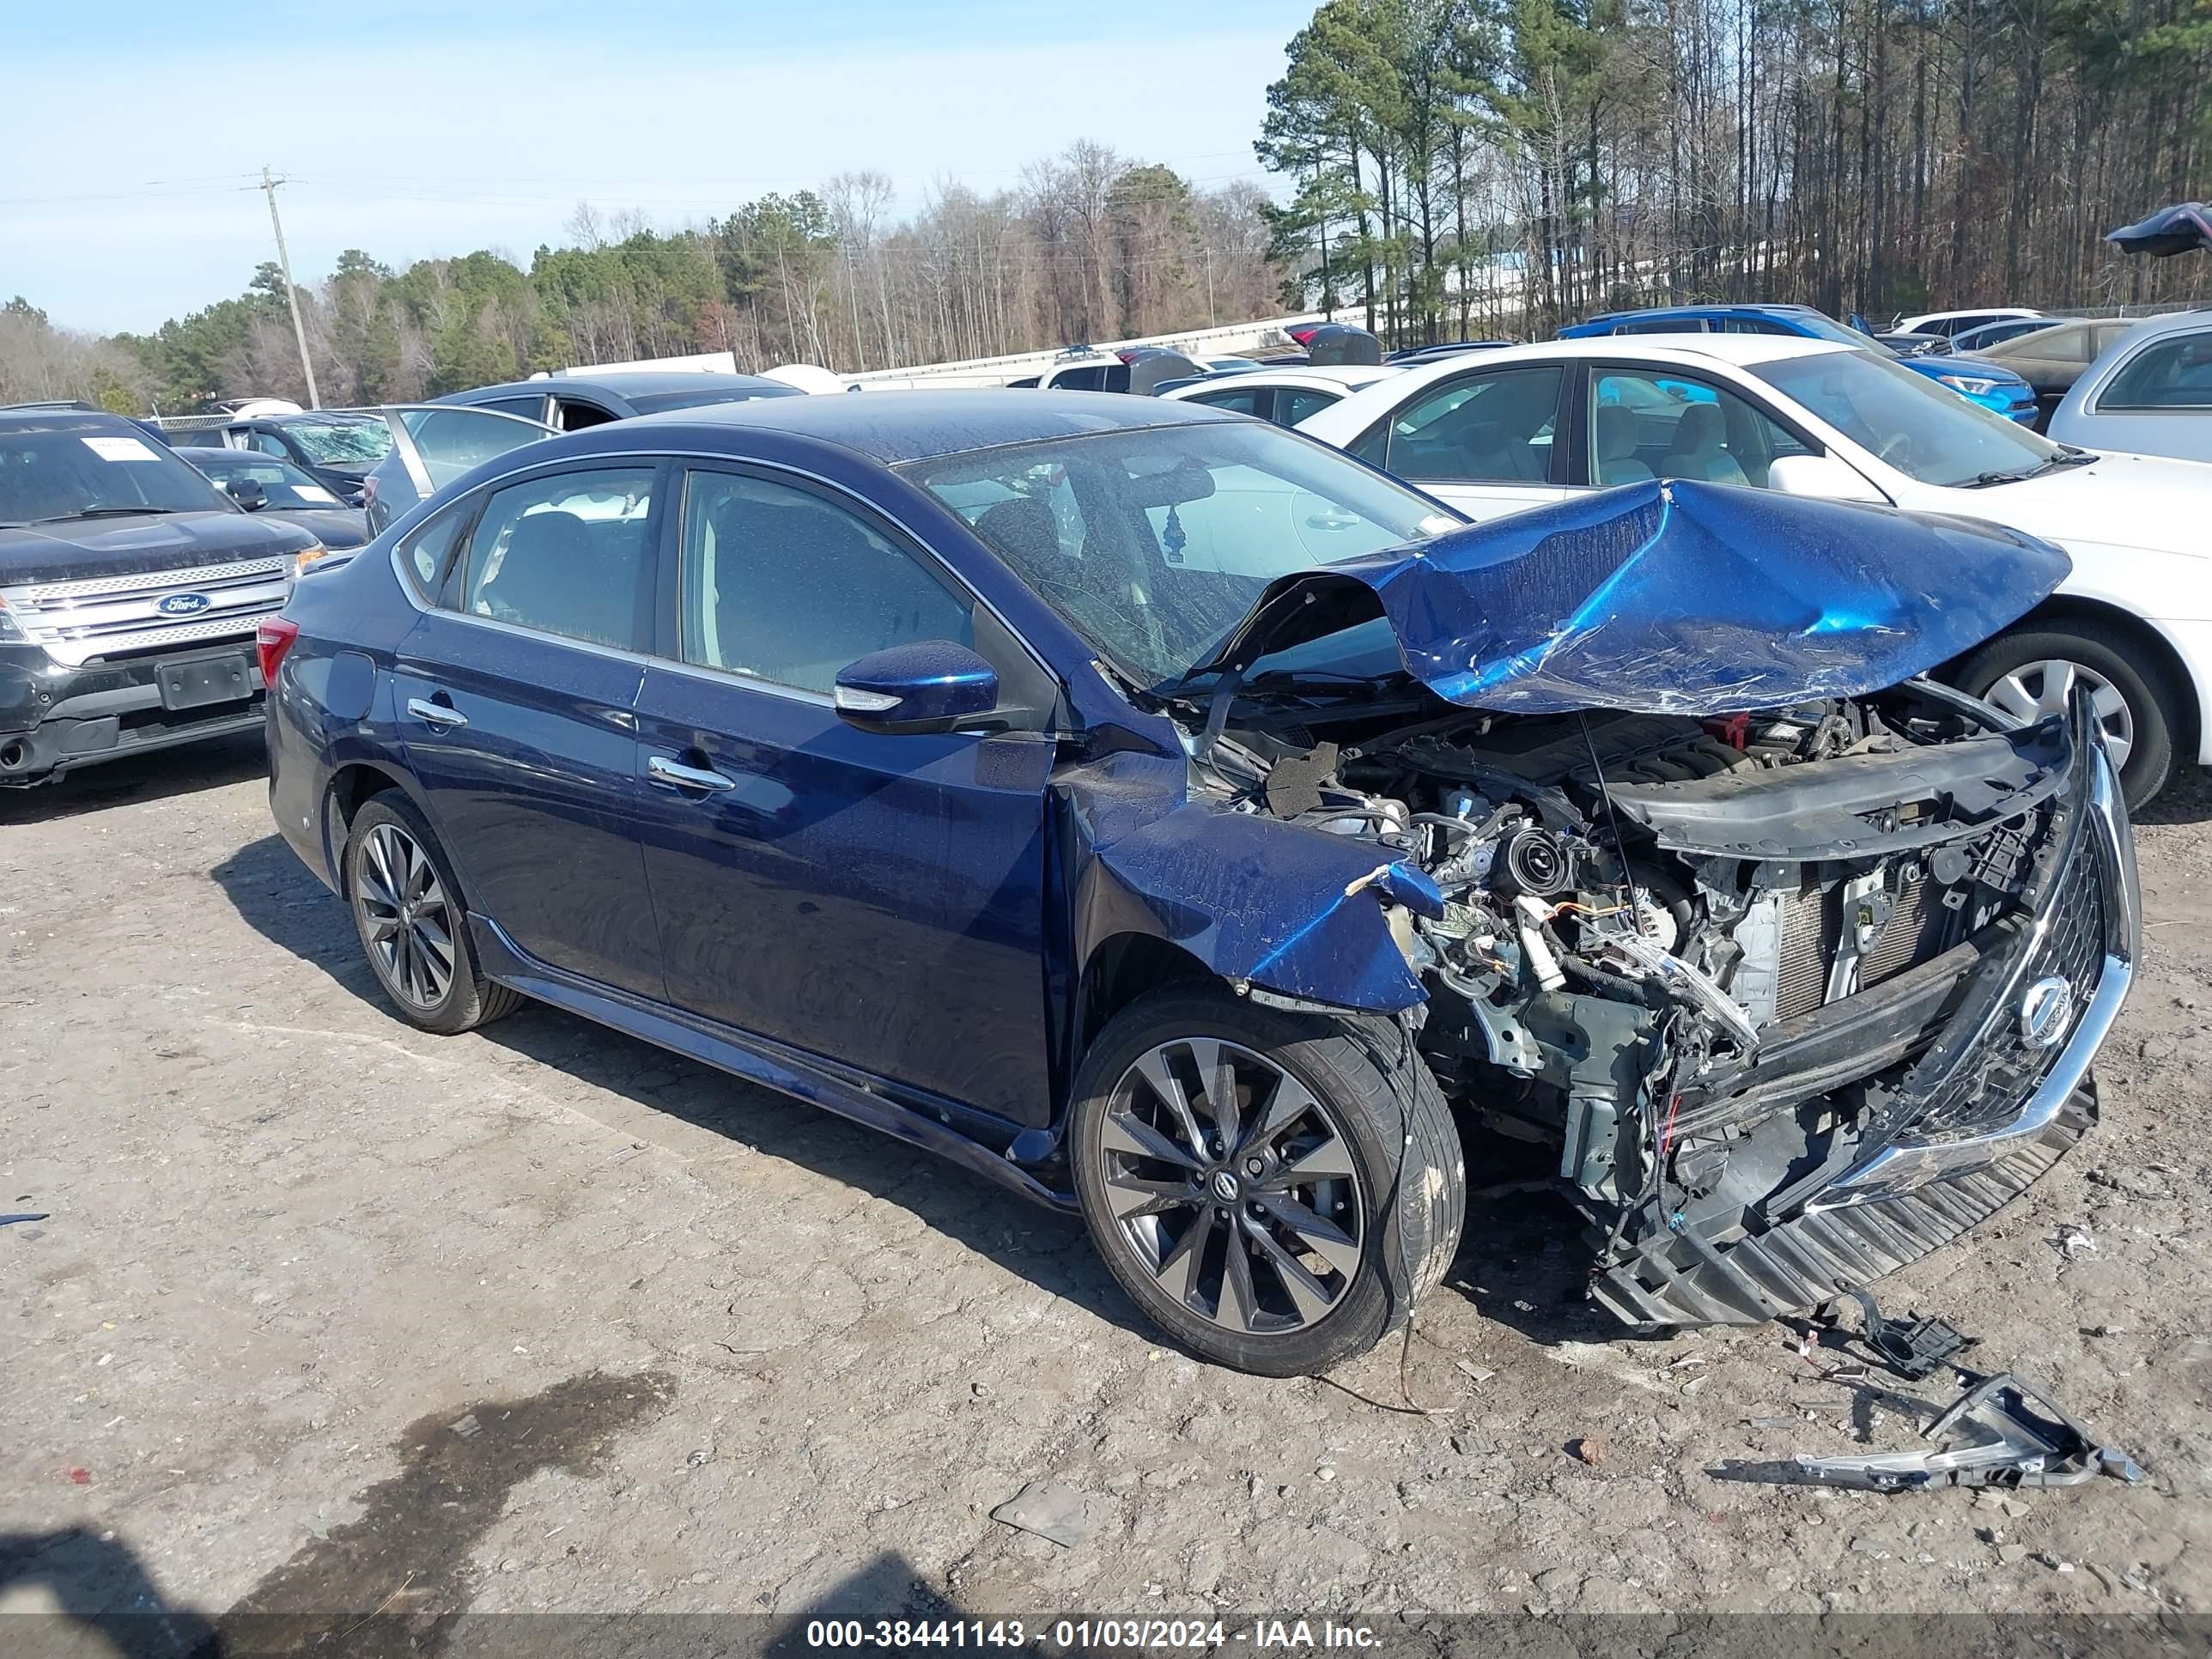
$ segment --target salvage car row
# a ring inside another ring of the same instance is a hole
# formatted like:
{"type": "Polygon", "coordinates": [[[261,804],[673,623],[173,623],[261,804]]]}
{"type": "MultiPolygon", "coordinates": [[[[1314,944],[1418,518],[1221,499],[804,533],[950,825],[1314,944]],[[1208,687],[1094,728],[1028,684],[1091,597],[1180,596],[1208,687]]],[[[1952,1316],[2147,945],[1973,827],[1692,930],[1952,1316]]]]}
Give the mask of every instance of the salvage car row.
{"type": "Polygon", "coordinates": [[[52,512],[0,504],[28,576],[2,591],[11,692],[37,742],[19,775],[238,717],[238,688],[266,686],[273,814],[293,848],[347,903],[368,962],[403,1018],[452,1034],[538,998],[874,1126],[1083,1220],[1132,1300],[1194,1352],[1272,1375],[1319,1370],[1401,1326],[1450,1263],[1466,1203],[1465,1129],[1546,1141],[1590,1238],[1592,1294],[1632,1325],[1743,1322],[1811,1307],[1947,1243],[2033,1181],[2095,1121],[2092,1060],[2132,978],[2140,924],[2123,784],[2150,747],[2148,707],[2056,655],[1984,701],[1932,678],[2074,614],[2088,560],[1966,499],[2120,471],[2200,489],[2182,464],[2072,454],[1856,346],[1726,334],[1701,343],[1600,338],[1448,356],[1358,385],[1293,433],[1180,398],[1017,392],[705,400],[553,435],[548,412],[442,404],[387,412],[390,527],[356,557],[323,557],[301,530],[241,561],[283,606],[167,539],[276,523],[159,498],[176,458],[94,413],[0,415],[0,447],[40,448],[52,512]],[[198,632],[255,619],[253,660],[198,632]],[[59,574],[87,549],[112,563],[96,578],[59,574]]]}

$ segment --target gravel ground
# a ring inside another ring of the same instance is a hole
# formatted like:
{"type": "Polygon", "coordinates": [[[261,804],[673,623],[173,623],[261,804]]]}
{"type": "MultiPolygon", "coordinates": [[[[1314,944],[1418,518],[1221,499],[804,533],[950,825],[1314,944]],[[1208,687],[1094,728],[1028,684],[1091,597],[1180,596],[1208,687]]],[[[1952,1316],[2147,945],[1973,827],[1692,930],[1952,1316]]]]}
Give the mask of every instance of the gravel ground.
{"type": "MultiPolygon", "coordinates": [[[[0,1210],[52,1212],[46,1222],[0,1227],[0,1315],[10,1322],[0,1405],[0,1607],[415,1614],[514,1610],[838,1613],[1400,1610],[2212,1609],[2211,1030],[2212,787],[2193,774],[2138,827],[2149,926],[2145,969],[2103,1065],[2104,1126],[2021,1204],[1881,1287],[1886,1303],[1944,1314],[1980,1337],[1979,1364],[2026,1370],[2151,1471],[2148,1481],[2003,1498],[1953,1492],[1897,1497],[1723,1483],[1705,1472],[1723,1460],[1908,1443],[1899,1413],[1799,1408],[1825,1392],[1779,1328],[1638,1340],[1577,1301],[1565,1209],[1523,1192],[1477,1200],[1461,1258],[1415,1332],[1324,1381],[1267,1382],[1200,1366],[1152,1340],[1073,1225],[899,1146],[579,1020],[534,1007],[479,1035],[440,1040],[404,1027],[379,1001],[344,915],[271,833],[254,742],[96,770],[45,794],[0,798],[0,1210]],[[991,1518],[1032,1486],[1073,1528],[1064,1546],[991,1518]]],[[[1476,1185],[1516,1173],[1476,1153],[1476,1185]]]]}

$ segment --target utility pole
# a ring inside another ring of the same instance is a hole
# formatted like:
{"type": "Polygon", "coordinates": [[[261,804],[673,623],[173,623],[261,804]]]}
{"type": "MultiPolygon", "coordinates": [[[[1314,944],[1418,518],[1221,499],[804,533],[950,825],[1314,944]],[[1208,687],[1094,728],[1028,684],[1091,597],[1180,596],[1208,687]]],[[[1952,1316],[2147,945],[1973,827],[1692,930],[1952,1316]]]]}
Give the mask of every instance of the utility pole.
{"type": "Polygon", "coordinates": [[[850,242],[841,236],[841,248],[846,271],[854,337],[856,372],[866,372],[865,349],[861,334],[860,316],[857,296],[857,286],[850,242]]]}
{"type": "Polygon", "coordinates": [[[1205,268],[1209,312],[1209,326],[1218,326],[1218,316],[1215,307],[1210,243],[1204,246],[1205,268]]]}
{"type": "Polygon", "coordinates": [[[262,186],[267,198],[279,257],[279,264],[311,408],[320,409],[319,392],[307,348],[302,320],[289,264],[289,258],[275,195],[276,187],[285,180],[272,177],[268,167],[264,165],[262,186]]]}

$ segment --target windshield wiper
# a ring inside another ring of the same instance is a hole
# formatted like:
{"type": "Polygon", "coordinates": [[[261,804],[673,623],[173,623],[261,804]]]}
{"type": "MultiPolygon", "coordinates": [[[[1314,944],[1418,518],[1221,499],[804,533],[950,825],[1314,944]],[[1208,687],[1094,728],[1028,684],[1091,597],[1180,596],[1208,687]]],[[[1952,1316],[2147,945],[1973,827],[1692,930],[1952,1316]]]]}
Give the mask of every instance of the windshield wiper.
{"type": "Polygon", "coordinates": [[[169,507],[96,504],[73,512],[44,517],[25,522],[33,526],[62,523],[76,520],[104,517],[173,514],[190,510],[169,507]]]}
{"type": "Polygon", "coordinates": [[[2030,467],[2012,471],[1995,470],[1980,472],[1974,479],[1960,487],[1979,488],[2023,481],[2055,470],[2087,464],[2100,458],[2090,452],[2068,447],[2030,467]]]}

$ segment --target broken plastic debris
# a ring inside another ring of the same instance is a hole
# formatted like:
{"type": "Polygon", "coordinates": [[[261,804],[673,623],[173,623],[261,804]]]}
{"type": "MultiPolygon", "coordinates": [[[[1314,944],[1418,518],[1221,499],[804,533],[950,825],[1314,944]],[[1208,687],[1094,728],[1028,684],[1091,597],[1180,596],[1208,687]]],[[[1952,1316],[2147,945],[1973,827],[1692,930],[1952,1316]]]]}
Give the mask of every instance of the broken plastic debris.
{"type": "Polygon", "coordinates": [[[1884,1316],[1872,1294],[1863,1290],[1850,1290],[1844,1295],[1859,1305],[1863,1321],[1863,1339],[1891,1372],[1911,1381],[1927,1377],[1978,1340],[1964,1334],[1942,1318],[1910,1312],[1900,1320],[1884,1316]]]}
{"type": "Polygon", "coordinates": [[[2063,1254],[2070,1260],[2084,1254],[2096,1253],[2100,1247],[2093,1236],[2084,1228],[2069,1227],[2061,1229],[2057,1241],[2063,1254]]]}
{"type": "Polygon", "coordinates": [[[1799,1454],[1791,1464],[1725,1463],[1710,1472],[1717,1479],[1796,1485],[1825,1485],[1885,1492],[1914,1491],[1948,1486],[2028,1488],[2075,1486],[2106,1474],[2132,1484],[2144,1479],[2144,1471],[2125,1452],[2103,1443],[2039,1389],[2009,1372],[1977,1382],[1923,1431],[1929,1450],[1826,1458],[1799,1454]]]}

